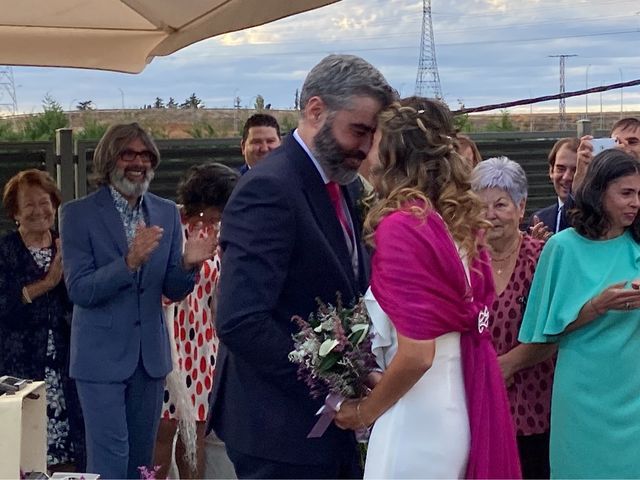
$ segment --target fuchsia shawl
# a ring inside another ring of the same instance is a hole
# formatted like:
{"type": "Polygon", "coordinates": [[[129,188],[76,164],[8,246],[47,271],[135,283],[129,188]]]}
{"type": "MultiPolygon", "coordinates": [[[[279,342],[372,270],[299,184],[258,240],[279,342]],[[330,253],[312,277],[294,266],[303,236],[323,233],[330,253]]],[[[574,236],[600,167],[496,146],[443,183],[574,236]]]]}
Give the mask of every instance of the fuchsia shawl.
{"type": "Polygon", "coordinates": [[[488,331],[488,317],[481,313],[492,304],[495,295],[491,266],[485,250],[469,265],[471,282],[470,287],[456,247],[442,218],[431,210],[423,220],[406,211],[397,211],[382,220],[375,233],[376,250],[373,257],[371,286],[374,296],[399,333],[407,337],[420,340],[433,339],[449,332],[460,332],[464,379],[471,438],[466,478],[521,478],[519,459],[506,389],[488,331]]]}

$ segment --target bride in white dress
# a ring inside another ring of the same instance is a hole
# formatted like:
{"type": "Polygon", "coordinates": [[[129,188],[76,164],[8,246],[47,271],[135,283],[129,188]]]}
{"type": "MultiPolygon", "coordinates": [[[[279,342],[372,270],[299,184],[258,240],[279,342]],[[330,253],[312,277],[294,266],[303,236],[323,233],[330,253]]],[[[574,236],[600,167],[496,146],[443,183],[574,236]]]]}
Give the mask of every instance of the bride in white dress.
{"type": "MultiPolygon", "coordinates": [[[[487,304],[493,301],[494,291],[490,262],[479,246],[477,232],[484,228],[482,203],[470,190],[468,164],[454,151],[453,128],[450,112],[440,101],[413,97],[394,104],[381,113],[375,139],[379,144],[379,178],[374,180],[380,199],[367,216],[364,228],[373,235],[371,287],[364,298],[373,326],[373,350],[382,373],[381,378],[366,398],[344,401],[334,419],[339,428],[360,429],[373,424],[365,468],[365,478],[520,478],[518,456],[505,388],[487,330],[487,304]]],[[[374,163],[378,154],[373,146],[370,161],[374,163]]]]}
{"type": "MultiPolygon", "coordinates": [[[[469,448],[469,427],[463,379],[460,346],[460,332],[451,332],[435,338],[435,354],[431,366],[404,396],[375,421],[369,442],[365,470],[365,478],[423,478],[426,471],[430,478],[464,478],[469,448]]],[[[380,307],[369,288],[365,296],[365,303],[372,321],[374,332],[372,347],[379,367],[385,372],[398,349],[396,330],[380,307]]]]}

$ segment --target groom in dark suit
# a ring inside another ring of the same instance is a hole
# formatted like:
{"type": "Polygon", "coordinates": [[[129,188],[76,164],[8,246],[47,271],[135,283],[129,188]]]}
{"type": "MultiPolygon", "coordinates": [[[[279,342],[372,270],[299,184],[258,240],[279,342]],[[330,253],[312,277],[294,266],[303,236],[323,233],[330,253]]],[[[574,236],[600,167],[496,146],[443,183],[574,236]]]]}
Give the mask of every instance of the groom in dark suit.
{"type": "Polygon", "coordinates": [[[394,99],[394,92],[379,71],[361,58],[345,55],[330,55],[314,67],[306,78],[301,94],[301,118],[297,129],[285,138],[281,147],[241,178],[224,212],[220,243],[223,251],[218,309],[216,324],[221,343],[210,415],[210,424],[224,441],[239,478],[355,478],[362,475],[353,434],[331,425],[320,439],[306,439],[317,418],[315,414],[323,402],[313,400],[303,382],[297,379],[297,367],[287,359],[293,347],[291,335],[297,329],[290,317],[298,314],[304,318],[317,309],[316,298],[335,304],[337,291],[347,303],[363,293],[368,282],[368,260],[361,241],[361,223],[352,193],[359,166],[371,147],[378,112],[394,99]]]}

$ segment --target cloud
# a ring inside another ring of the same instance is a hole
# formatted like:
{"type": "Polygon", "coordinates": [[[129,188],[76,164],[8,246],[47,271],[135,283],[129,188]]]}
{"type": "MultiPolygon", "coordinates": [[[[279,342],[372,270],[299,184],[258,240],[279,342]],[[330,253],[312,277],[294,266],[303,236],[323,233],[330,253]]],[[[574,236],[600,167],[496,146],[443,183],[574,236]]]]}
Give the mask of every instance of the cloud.
{"type": "MultiPolygon", "coordinates": [[[[328,53],[354,53],[367,59],[381,70],[396,89],[404,95],[413,93],[418,65],[422,20],[422,0],[343,0],[329,6],[262,26],[200,42],[165,58],[156,58],[141,75],[59,69],[15,68],[14,73],[21,110],[39,109],[42,97],[49,91],[66,108],[76,99],[91,99],[101,108],[119,108],[122,103],[123,91],[125,104],[132,107],[152,102],[157,95],[167,100],[170,95],[180,101],[194,92],[209,106],[231,107],[235,95],[242,97],[243,105],[259,93],[275,107],[291,107],[296,88],[300,88],[307,72],[328,53]]],[[[620,68],[625,81],[640,77],[638,53],[636,48],[640,16],[634,14],[638,9],[636,0],[523,0],[519,2],[504,0],[432,0],[432,14],[437,62],[445,100],[455,107],[459,98],[469,107],[555,93],[559,88],[559,60],[549,55],[578,54],[566,60],[566,90],[600,85],[620,81],[620,68]]],[[[623,91],[626,108],[640,108],[639,87],[623,91]]],[[[604,108],[619,109],[619,91],[603,93],[604,108]]],[[[584,97],[566,100],[568,109],[584,109],[584,97]]],[[[535,106],[544,110],[557,108],[557,101],[535,106]]]]}

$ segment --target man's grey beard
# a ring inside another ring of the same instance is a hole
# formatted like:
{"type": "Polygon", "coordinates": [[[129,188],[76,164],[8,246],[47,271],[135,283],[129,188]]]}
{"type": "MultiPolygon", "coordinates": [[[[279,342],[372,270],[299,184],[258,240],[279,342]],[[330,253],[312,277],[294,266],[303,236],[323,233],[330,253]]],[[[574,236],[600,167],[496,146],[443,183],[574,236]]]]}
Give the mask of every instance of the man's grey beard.
{"type": "Polygon", "coordinates": [[[110,181],[113,187],[114,187],[125,196],[138,197],[142,196],[148,189],[151,181],[154,177],[154,169],[146,169],[145,176],[145,180],[141,183],[133,183],[125,177],[125,171],[121,169],[115,168],[110,175],[110,181]]]}
{"type": "Polygon", "coordinates": [[[333,181],[341,185],[346,185],[354,181],[358,175],[358,171],[344,167],[345,151],[338,143],[332,132],[332,123],[329,118],[314,137],[314,155],[331,181],[333,181]]]}

